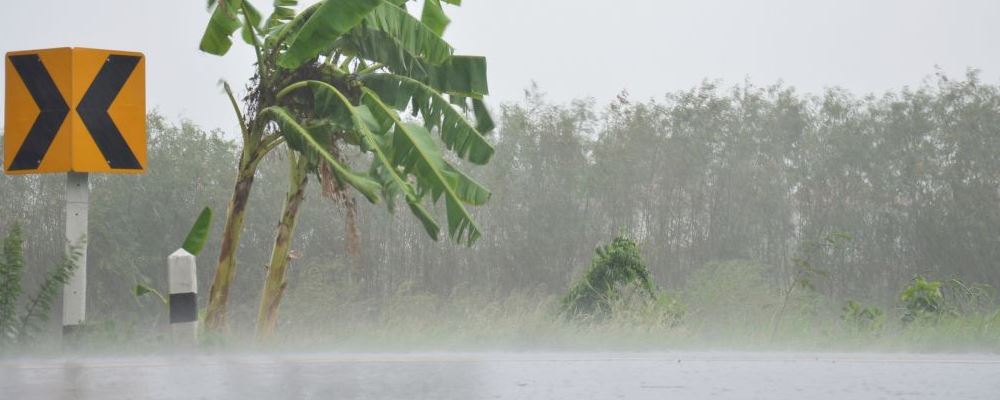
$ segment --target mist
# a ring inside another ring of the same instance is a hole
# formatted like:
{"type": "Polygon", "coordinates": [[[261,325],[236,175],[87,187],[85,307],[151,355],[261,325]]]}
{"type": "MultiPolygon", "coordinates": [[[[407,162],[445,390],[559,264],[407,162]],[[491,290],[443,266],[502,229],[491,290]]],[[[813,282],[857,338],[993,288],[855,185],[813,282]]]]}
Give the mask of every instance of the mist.
{"type": "MultiPolygon", "coordinates": [[[[78,34],[88,46],[142,50],[149,65],[145,135],[148,158],[138,171],[90,174],[85,257],[67,237],[67,177],[64,173],[0,174],[0,398],[241,398],[458,399],[697,398],[854,398],[987,399],[1000,392],[1000,156],[1000,87],[993,2],[659,2],[627,1],[611,3],[443,1],[368,2],[345,32],[322,24],[343,16],[310,4],[247,2],[265,12],[261,22],[246,8],[219,14],[224,0],[209,4],[213,20],[202,4],[162,7],[110,1],[92,7],[53,1],[18,6],[25,13],[73,11],[108,26],[78,34]],[[68,324],[62,309],[67,283],[83,257],[86,265],[85,320],[68,324]],[[315,23],[331,37],[310,38],[294,14],[315,23]]],[[[36,37],[1,36],[0,50],[58,46],[75,24],[64,12],[53,18],[66,24],[36,37]]],[[[8,15],[5,34],[28,28],[8,15]]],[[[8,89],[20,72],[6,67],[8,89]]]]}

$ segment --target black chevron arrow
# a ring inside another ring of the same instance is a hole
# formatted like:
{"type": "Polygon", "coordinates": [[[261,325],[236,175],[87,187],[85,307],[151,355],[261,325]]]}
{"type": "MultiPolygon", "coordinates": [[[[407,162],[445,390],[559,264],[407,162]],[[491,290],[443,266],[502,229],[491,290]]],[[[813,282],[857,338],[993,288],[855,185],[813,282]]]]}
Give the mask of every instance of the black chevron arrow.
{"type": "Polygon", "coordinates": [[[39,108],[39,113],[22,144],[16,153],[8,169],[12,170],[30,170],[37,169],[65,119],[69,111],[69,107],[48,72],[38,54],[9,56],[10,61],[21,78],[30,94],[39,108]]]}
{"type": "Polygon", "coordinates": [[[121,133],[108,113],[108,109],[111,105],[139,62],[141,57],[118,55],[110,55],[107,59],[78,105],[76,109],[99,149],[111,168],[122,169],[142,169],[141,165],[122,136],[121,133]]]}

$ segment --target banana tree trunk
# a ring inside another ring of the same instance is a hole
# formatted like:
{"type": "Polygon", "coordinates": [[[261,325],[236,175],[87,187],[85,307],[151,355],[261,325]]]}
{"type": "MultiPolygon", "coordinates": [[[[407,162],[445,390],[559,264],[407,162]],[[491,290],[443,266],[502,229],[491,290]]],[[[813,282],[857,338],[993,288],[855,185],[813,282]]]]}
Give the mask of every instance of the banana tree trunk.
{"type": "Polygon", "coordinates": [[[286,275],[287,268],[290,260],[289,255],[300,206],[304,199],[304,193],[307,182],[307,162],[306,157],[290,154],[291,164],[290,183],[284,204],[281,218],[279,222],[259,307],[257,322],[257,339],[263,341],[271,337],[276,329],[279,306],[287,286],[286,275]]]}
{"type": "Polygon", "coordinates": [[[226,311],[230,286],[235,277],[237,269],[236,258],[241,235],[243,230],[246,208],[253,184],[259,158],[254,152],[248,152],[249,156],[245,156],[241,161],[232,197],[227,210],[227,214],[223,232],[220,254],[211,289],[205,319],[205,327],[209,331],[223,334],[227,326],[226,311]]]}

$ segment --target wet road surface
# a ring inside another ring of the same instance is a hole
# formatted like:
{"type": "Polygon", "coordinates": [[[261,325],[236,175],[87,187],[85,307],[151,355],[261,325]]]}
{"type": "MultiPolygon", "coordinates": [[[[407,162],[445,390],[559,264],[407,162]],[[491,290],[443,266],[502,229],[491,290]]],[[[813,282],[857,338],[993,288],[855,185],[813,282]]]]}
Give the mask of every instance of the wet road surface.
{"type": "Polygon", "coordinates": [[[1000,399],[1000,355],[971,354],[949,355],[689,352],[685,353],[348,353],[125,358],[80,358],[0,360],[0,399],[76,399],[99,400],[128,399],[238,399],[242,400],[305,399],[723,399],[1000,399]]]}

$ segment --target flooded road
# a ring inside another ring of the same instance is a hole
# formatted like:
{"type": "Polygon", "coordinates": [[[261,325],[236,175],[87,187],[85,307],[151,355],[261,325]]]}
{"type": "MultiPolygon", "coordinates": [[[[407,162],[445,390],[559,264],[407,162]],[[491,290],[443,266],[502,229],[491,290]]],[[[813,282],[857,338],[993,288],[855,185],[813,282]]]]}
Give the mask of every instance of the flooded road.
{"type": "Polygon", "coordinates": [[[689,353],[353,353],[130,358],[28,359],[0,361],[0,399],[207,399],[273,400],[277,399],[791,399],[1000,399],[1000,355],[826,354],[780,353],[693,352],[689,353]]]}

